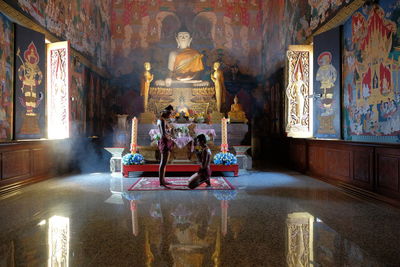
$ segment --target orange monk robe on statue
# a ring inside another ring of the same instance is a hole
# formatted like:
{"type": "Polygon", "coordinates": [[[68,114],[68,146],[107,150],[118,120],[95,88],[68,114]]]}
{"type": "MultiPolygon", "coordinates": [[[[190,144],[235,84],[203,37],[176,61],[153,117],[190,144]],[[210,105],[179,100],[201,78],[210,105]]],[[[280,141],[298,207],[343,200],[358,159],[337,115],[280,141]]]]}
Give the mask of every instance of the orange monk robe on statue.
{"type": "Polygon", "coordinates": [[[177,80],[182,79],[189,78],[193,76],[193,74],[197,73],[200,71],[204,70],[204,68],[202,60],[203,55],[201,54],[197,51],[193,49],[189,48],[185,48],[177,54],[175,59],[173,72],[174,74],[174,78],[179,79],[177,80]]]}

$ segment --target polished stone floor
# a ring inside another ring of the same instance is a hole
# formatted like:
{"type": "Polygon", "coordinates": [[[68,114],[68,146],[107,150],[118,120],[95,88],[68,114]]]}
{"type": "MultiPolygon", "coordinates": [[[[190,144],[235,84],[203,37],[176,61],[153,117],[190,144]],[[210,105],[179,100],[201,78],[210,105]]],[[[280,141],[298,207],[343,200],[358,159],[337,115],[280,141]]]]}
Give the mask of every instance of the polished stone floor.
{"type": "Polygon", "coordinates": [[[55,178],[28,186],[12,194],[0,197],[0,266],[364,266],[400,266],[400,210],[381,203],[372,203],[352,197],[327,184],[293,172],[285,171],[256,171],[243,173],[238,177],[228,178],[237,190],[221,191],[216,190],[192,191],[181,190],[149,191],[126,191],[138,179],[114,177],[107,173],[96,173],[55,178]]]}

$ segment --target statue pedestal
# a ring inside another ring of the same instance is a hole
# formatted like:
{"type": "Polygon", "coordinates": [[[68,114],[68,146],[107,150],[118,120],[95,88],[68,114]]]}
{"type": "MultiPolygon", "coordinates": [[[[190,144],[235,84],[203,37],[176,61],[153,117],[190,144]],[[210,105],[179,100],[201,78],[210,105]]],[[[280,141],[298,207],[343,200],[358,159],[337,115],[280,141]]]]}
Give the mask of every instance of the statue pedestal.
{"type": "Polygon", "coordinates": [[[155,112],[144,112],[140,114],[139,119],[140,123],[145,124],[150,124],[155,122],[156,121],[156,117],[154,113],[155,112]]]}
{"type": "Polygon", "coordinates": [[[221,119],[224,118],[224,114],[216,111],[213,111],[210,115],[210,117],[211,123],[216,124],[221,123],[221,119]]]}

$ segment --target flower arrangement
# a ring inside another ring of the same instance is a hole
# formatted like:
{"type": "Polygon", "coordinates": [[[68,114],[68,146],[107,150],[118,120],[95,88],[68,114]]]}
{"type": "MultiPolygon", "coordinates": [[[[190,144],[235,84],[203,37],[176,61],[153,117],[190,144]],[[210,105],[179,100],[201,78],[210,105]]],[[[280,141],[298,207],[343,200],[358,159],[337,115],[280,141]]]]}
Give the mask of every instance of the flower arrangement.
{"type": "Polygon", "coordinates": [[[129,153],[124,156],[123,155],[122,161],[124,165],[141,165],[145,163],[144,157],[140,154],[139,153],[131,154],[133,153],[129,153]]]}
{"type": "Polygon", "coordinates": [[[213,160],[215,164],[222,165],[230,165],[237,164],[237,160],[236,156],[231,153],[219,153],[215,155],[213,160]]]}
{"type": "Polygon", "coordinates": [[[178,126],[180,127],[176,127],[175,130],[178,134],[181,133],[182,135],[186,135],[189,134],[189,128],[186,126],[178,126]]]}

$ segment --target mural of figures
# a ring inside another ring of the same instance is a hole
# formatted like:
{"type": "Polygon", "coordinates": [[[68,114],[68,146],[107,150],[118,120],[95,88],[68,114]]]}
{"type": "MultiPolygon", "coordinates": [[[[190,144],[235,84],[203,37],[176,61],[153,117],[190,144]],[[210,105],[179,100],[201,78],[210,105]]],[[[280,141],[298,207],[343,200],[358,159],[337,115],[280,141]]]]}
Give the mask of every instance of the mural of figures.
{"type": "Polygon", "coordinates": [[[340,126],[340,83],[341,47],[341,41],[340,28],[336,28],[321,34],[314,37],[314,111],[314,137],[321,138],[339,139],[341,135],[340,126]]]}
{"type": "Polygon", "coordinates": [[[357,11],[346,23],[344,27],[344,41],[345,45],[344,58],[344,136],[346,140],[379,142],[400,142],[400,113],[399,109],[400,97],[399,90],[400,64],[399,34],[396,22],[400,19],[400,5],[398,1],[391,0],[382,2],[378,5],[367,6],[357,11]]]}
{"type": "MultiPolygon", "coordinates": [[[[238,72],[249,81],[261,73],[260,54],[262,14],[261,7],[264,1],[199,1],[195,0],[181,1],[146,1],[134,0],[132,1],[113,1],[111,18],[112,24],[112,69],[115,85],[120,87],[123,95],[139,95],[141,76],[144,70],[143,64],[148,61],[151,65],[151,72],[154,76],[153,84],[161,80],[165,80],[169,73],[168,65],[170,52],[177,50],[176,35],[180,29],[186,28],[191,39],[190,48],[197,51],[201,72],[196,79],[211,82],[210,75],[213,71],[213,62],[221,62],[220,69],[226,77],[231,75],[231,70],[236,67],[238,72]]],[[[251,91],[254,87],[248,88],[247,84],[245,89],[238,87],[237,91],[242,90],[247,97],[251,98],[251,91]]],[[[225,104],[229,107],[233,103],[234,93],[226,96],[229,102],[225,104]]],[[[240,101],[245,107],[249,103],[238,95],[240,101]]],[[[129,112],[130,107],[124,107],[124,111],[129,112]]],[[[228,92],[233,87],[227,87],[228,92]]],[[[228,77],[225,81],[232,80],[228,77]]]]}
{"type": "Polygon", "coordinates": [[[110,14],[111,0],[75,0],[67,1],[59,0],[37,1],[15,0],[6,0],[9,4],[25,13],[34,19],[42,26],[46,28],[51,32],[62,39],[70,41],[73,48],[78,50],[90,58],[96,64],[100,67],[109,67],[109,63],[111,58],[109,53],[111,44],[110,25],[110,14]]]}
{"type": "Polygon", "coordinates": [[[13,34],[13,30],[12,23],[4,16],[0,13],[0,82],[0,141],[7,141],[12,139],[13,106],[13,83],[12,85],[13,77],[13,41],[14,43],[13,34]]]}
{"type": "Polygon", "coordinates": [[[85,77],[85,66],[81,63],[75,58],[72,59],[71,76],[71,124],[72,128],[71,132],[79,136],[85,134],[86,128],[86,95],[85,86],[86,82],[85,77]]]}
{"type": "Polygon", "coordinates": [[[45,44],[44,35],[21,26],[15,25],[15,69],[16,73],[15,90],[16,90],[15,135],[16,139],[29,139],[42,138],[46,136],[45,111],[45,79],[44,75],[45,71],[45,44]]]}

